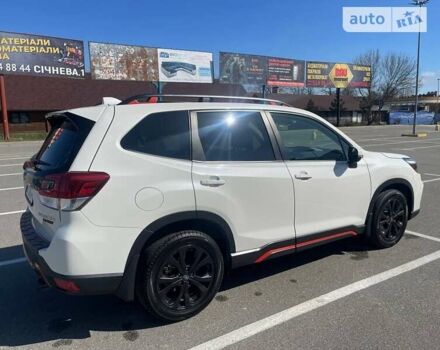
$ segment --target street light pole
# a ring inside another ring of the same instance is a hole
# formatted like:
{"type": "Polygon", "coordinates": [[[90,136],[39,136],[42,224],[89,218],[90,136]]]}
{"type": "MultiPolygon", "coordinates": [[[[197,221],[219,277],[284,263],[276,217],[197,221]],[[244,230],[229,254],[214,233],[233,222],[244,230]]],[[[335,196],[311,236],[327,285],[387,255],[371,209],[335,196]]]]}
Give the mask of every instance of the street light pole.
{"type": "MultiPolygon", "coordinates": [[[[420,27],[420,23],[419,21],[418,39],[417,52],[416,73],[416,78],[415,99],[414,114],[413,123],[413,127],[412,134],[416,136],[416,125],[418,106],[418,94],[419,76],[419,72],[420,50],[420,44],[421,34],[420,27]]],[[[429,0],[413,0],[413,5],[418,6],[419,6],[419,17],[421,13],[421,7],[429,2],[429,0]]]]}
{"type": "Polygon", "coordinates": [[[438,85],[437,90],[437,101],[436,112],[439,113],[440,113],[439,98],[440,82],[440,78],[437,78],[438,85]]]}
{"type": "Polygon", "coordinates": [[[416,73],[416,78],[415,97],[414,117],[413,120],[413,128],[412,132],[414,136],[416,132],[416,123],[418,107],[418,96],[419,70],[419,66],[420,46],[420,30],[418,33],[418,45],[417,54],[416,73]]]}

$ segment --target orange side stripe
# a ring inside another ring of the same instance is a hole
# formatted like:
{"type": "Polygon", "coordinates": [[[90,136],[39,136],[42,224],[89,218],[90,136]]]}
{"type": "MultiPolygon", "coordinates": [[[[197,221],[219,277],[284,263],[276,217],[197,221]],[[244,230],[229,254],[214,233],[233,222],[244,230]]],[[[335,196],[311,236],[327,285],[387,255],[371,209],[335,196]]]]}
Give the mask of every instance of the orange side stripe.
{"type": "Polygon", "coordinates": [[[338,233],[323,237],[314,239],[307,241],[302,242],[296,245],[295,244],[277,248],[269,250],[263,254],[255,260],[255,263],[259,263],[265,260],[269,257],[275,254],[289,250],[302,247],[309,245],[336,238],[338,238],[346,236],[357,236],[358,234],[354,231],[347,231],[339,233],[338,233]]]}
{"type": "Polygon", "coordinates": [[[356,232],[352,231],[348,231],[344,232],[338,233],[323,237],[315,239],[314,239],[297,244],[297,248],[313,244],[323,241],[329,240],[335,238],[337,238],[345,236],[356,236],[357,234],[356,232]]]}
{"type": "Polygon", "coordinates": [[[268,251],[261,255],[255,262],[256,263],[262,262],[270,256],[278,253],[296,248],[296,245],[294,244],[292,245],[290,245],[274,249],[268,251]]]}

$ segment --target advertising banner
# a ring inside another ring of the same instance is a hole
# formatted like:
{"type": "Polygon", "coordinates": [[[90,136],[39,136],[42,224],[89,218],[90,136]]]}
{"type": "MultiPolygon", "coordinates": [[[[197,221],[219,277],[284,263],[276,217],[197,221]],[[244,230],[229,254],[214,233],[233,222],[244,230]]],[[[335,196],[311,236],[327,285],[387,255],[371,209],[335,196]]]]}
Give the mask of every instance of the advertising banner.
{"type": "Polygon", "coordinates": [[[371,81],[371,67],[359,65],[342,63],[316,62],[307,62],[306,67],[306,87],[320,87],[325,88],[329,87],[334,88],[369,88],[371,81]]]}
{"type": "Polygon", "coordinates": [[[284,87],[304,87],[305,67],[305,61],[290,59],[270,57],[267,60],[267,85],[270,85],[284,87]]]}
{"type": "Polygon", "coordinates": [[[158,81],[157,49],[137,46],[89,42],[90,60],[90,66],[92,78],[102,80],[121,80],[144,81],[158,81]]]}
{"type": "Polygon", "coordinates": [[[84,78],[85,74],[84,65],[84,46],[82,41],[68,39],[17,33],[0,32],[0,74],[9,74],[57,77],[63,77],[84,78]]]}
{"type": "Polygon", "coordinates": [[[162,82],[175,82],[198,83],[213,83],[213,57],[212,53],[207,52],[189,51],[169,49],[157,49],[157,57],[159,69],[159,80],[162,82]]]}
{"type": "Polygon", "coordinates": [[[267,69],[267,58],[268,57],[235,53],[228,53],[220,52],[220,83],[230,83],[246,85],[248,84],[257,85],[266,85],[267,69]]]}

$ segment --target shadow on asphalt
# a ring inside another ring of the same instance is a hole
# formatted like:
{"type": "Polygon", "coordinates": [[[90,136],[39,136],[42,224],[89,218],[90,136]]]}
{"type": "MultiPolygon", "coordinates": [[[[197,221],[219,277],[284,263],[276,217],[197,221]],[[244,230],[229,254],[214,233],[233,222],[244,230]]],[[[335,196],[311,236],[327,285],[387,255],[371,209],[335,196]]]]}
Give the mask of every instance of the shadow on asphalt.
{"type": "MultiPolygon", "coordinates": [[[[137,339],[139,330],[164,326],[166,323],[155,320],[144,311],[138,303],[127,303],[113,296],[69,296],[50,288],[40,286],[34,273],[26,263],[22,263],[0,267],[0,346],[21,346],[53,341],[52,346],[57,347],[71,344],[72,340],[90,338],[91,331],[110,332],[117,331],[121,332],[124,339],[129,342],[137,339]]],[[[351,258],[356,260],[368,257],[368,247],[359,240],[355,239],[348,239],[300,253],[296,255],[290,255],[271,260],[258,265],[247,266],[234,270],[225,276],[221,291],[225,291],[261,279],[266,278],[332,255],[350,254],[351,258]]],[[[12,251],[21,251],[21,246],[0,249],[0,257],[6,256],[5,250],[9,250],[8,257],[12,251]]]]}
{"type": "Polygon", "coordinates": [[[17,246],[13,246],[2,248],[0,248],[0,262],[15,259],[24,257],[24,254],[23,249],[21,245],[15,245],[17,246]]]}

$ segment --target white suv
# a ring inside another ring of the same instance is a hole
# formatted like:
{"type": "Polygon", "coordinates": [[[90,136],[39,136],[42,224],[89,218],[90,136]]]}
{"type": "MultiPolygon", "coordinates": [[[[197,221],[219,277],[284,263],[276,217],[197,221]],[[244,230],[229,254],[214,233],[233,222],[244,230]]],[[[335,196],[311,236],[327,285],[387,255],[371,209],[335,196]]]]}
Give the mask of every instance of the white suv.
{"type": "Polygon", "coordinates": [[[415,161],[403,155],[367,152],[339,130],[315,114],[264,100],[215,102],[182,102],[156,101],[158,96],[131,98],[117,105],[108,104],[48,114],[51,131],[38,153],[24,165],[24,180],[28,209],[20,219],[25,251],[30,263],[45,283],[70,293],[81,294],[113,293],[126,300],[139,299],[143,306],[159,318],[176,321],[190,317],[205,308],[219,289],[225,271],[241,265],[257,263],[343,238],[362,235],[379,248],[391,247],[401,239],[408,221],[419,212],[423,186],[415,161]]]}

